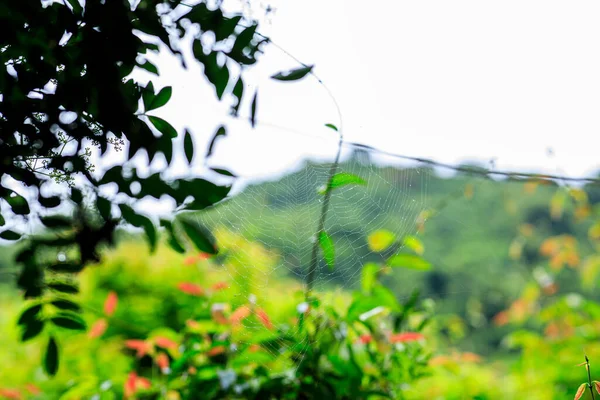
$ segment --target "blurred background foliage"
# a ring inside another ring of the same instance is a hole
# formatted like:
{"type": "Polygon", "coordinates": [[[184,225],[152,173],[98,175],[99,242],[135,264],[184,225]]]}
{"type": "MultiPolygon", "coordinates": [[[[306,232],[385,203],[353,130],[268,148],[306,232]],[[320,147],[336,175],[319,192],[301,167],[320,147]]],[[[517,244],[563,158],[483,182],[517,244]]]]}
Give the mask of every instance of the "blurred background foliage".
{"type": "MultiPolygon", "coordinates": [[[[202,392],[215,398],[284,398],[284,388],[290,398],[326,395],[329,389],[340,398],[376,398],[385,394],[393,398],[416,399],[564,398],[573,395],[586,373],[579,365],[585,352],[592,361],[599,359],[600,307],[595,289],[599,270],[600,219],[597,186],[571,188],[540,182],[491,181],[464,174],[445,179],[429,171],[427,198],[413,224],[414,238],[424,248],[403,246],[403,252],[418,253],[433,266],[424,272],[408,268],[378,269],[378,279],[395,300],[386,304],[385,296],[365,287],[367,265],[379,262],[372,249],[389,247],[384,229],[374,235],[355,202],[336,204],[356,216],[354,237],[360,238],[347,244],[356,250],[346,254],[343,249],[348,232],[329,230],[337,247],[336,270],[362,270],[362,277],[350,280],[342,273],[320,278],[314,304],[305,303],[302,282],[285,261],[298,257],[301,266],[304,249],[293,247],[298,234],[289,220],[305,217],[319,200],[315,191],[289,196],[294,181],[320,181],[312,175],[323,166],[309,163],[301,170],[278,181],[249,186],[230,201],[197,216],[211,228],[222,251],[217,257],[201,253],[180,254],[161,244],[153,255],[137,234],[121,232],[118,248],[103,255],[101,264],[91,266],[81,273],[79,299],[89,330],[61,342],[61,367],[55,379],[46,378],[38,361],[43,344],[36,340],[19,345],[16,321],[25,306],[9,279],[3,279],[0,330],[6,349],[0,356],[0,396],[30,398],[122,398],[129,384],[139,398],[185,398],[191,375],[202,376],[202,392]],[[356,317],[357,304],[368,304],[362,312],[372,309],[369,298],[388,308],[369,325],[356,317]],[[301,377],[294,383],[285,382],[283,377],[291,368],[301,377]],[[199,348],[200,359],[186,356],[186,347],[199,348]],[[262,236],[257,220],[277,232],[262,236]],[[324,353],[311,365],[308,350],[324,353]],[[398,316],[405,312],[409,318],[395,330],[398,316]],[[348,348],[358,367],[349,370],[348,348]],[[394,353],[404,357],[384,368],[394,353]],[[410,295],[420,288],[419,301],[410,295]],[[298,373],[301,364],[306,367],[305,375],[298,373]],[[315,340],[307,347],[306,336],[315,340]],[[270,215],[259,210],[268,206],[270,215]],[[423,212],[431,213],[424,223],[423,212]],[[385,362],[372,357],[388,357],[385,362]],[[319,326],[329,327],[319,333],[319,326]]],[[[372,201],[386,198],[387,167],[364,166],[351,157],[340,169],[367,176],[372,201]]],[[[15,269],[4,260],[1,275],[12,278],[15,269]]],[[[13,247],[2,247],[2,259],[9,260],[13,247]]],[[[382,215],[392,225],[402,216],[382,215]]],[[[420,197],[424,187],[407,187],[420,197]]],[[[334,200],[343,203],[344,194],[334,200]]]]}

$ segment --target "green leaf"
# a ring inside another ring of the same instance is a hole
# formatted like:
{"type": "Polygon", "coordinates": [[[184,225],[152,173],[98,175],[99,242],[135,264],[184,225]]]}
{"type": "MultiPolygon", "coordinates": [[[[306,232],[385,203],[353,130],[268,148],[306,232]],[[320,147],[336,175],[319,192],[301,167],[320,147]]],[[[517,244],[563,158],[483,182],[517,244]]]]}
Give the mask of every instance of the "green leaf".
{"type": "Polygon", "coordinates": [[[29,340],[39,335],[44,327],[44,322],[38,319],[34,319],[25,325],[21,337],[21,341],[24,342],[29,340]]]}
{"type": "Polygon", "coordinates": [[[142,96],[143,100],[144,108],[146,111],[150,109],[149,108],[155,96],[154,91],[153,83],[150,81],[146,87],[142,92],[142,96]]]}
{"type": "Polygon", "coordinates": [[[404,245],[412,250],[419,255],[422,255],[424,252],[424,246],[422,242],[417,238],[414,236],[409,236],[411,235],[404,237],[403,242],[404,245]]]}
{"type": "Polygon", "coordinates": [[[365,264],[362,268],[361,283],[362,288],[365,293],[369,293],[377,282],[377,278],[378,274],[381,269],[381,266],[375,263],[370,262],[365,264]]]}
{"type": "Polygon", "coordinates": [[[13,192],[9,195],[4,197],[4,200],[10,205],[12,210],[15,214],[22,215],[26,215],[30,213],[30,209],[26,200],[24,197],[19,195],[13,192]]]}
{"type": "Polygon", "coordinates": [[[81,310],[80,306],[73,302],[69,300],[63,299],[56,299],[49,302],[54,306],[62,310],[76,311],[77,312],[81,311],[81,310]]]}
{"type": "Polygon", "coordinates": [[[396,236],[390,231],[382,229],[377,231],[370,234],[367,239],[368,245],[370,250],[377,252],[381,252],[389,248],[396,240],[396,236]]]}
{"type": "Polygon", "coordinates": [[[323,252],[323,256],[330,270],[334,268],[335,256],[335,252],[333,240],[331,238],[325,231],[321,231],[318,236],[318,240],[320,245],[323,252]]]}
{"type": "Polygon", "coordinates": [[[203,227],[198,223],[187,220],[189,219],[181,218],[180,221],[185,233],[199,251],[210,254],[217,254],[217,250],[214,243],[214,239],[210,233],[203,227]]]}
{"type": "Polygon", "coordinates": [[[319,190],[319,194],[324,194],[328,191],[336,188],[352,184],[361,185],[366,185],[366,181],[360,177],[356,175],[344,172],[342,172],[334,175],[331,179],[328,186],[324,189],[319,190]]]}
{"type": "Polygon", "coordinates": [[[0,216],[0,226],[4,226],[5,224],[5,219],[1,214],[0,216]]]}
{"type": "Polygon", "coordinates": [[[145,61],[142,63],[138,63],[137,66],[147,71],[156,75],[159,75],[159,72],[157,68],[154,64],[147,60],[143,60],[145,61]]]}
{"type": "Polygon", "coordinates": [[[405,268],[419,270],[428,270],[431,268],[431,264],[417,255],[400,253],[392,256],[387,260],[386,264],[391,267],[405,268]]]}
{"type": "Polygon", "coordinates": [[[59,327],[72,330],[85,331],[86,329],[86,324],[81,318],[74,314],[62,313],[54,316],[50,319],[53,324],[59,327]]]}
{"type": "Polygon", "coordinates": [[[154,116],[147,116],[156,129],[160,131],[164,136],[169,138],[173,138],[177,137],[177,132],[173,126],[162,118],[154,116]]]}
{"type": "Polygon", "coordinates": [[[80,16],[81,15],[83,11],[83,7],[80,5],[79,0],[67,0],[68,2],[71,6],[74,14],[78,16],[80,16]]]}
{"type": "Polygon", "coordinates": [[[4,239],[5,240],[15,241],[20,239],[22,235],[21,234],[11,230],[6,230],[0,233],[0,238],[4,239]]]}
{"type": "Polygon", "coordinates": [[[194,146],[192,137],[189,131],[187,130],[185,131],[184,142],[184,149],[187,160],[190,165],[192,162],[193,157],[194,153],[194,146]]]}
{"type": "Polygon", "coordinates": [[[217,138],[221,136],[226,136],[226,130],[224,126],[220,126],[210,142],[206,157],[208,157],[212,155],[217,138]]]}
{"type": "Polygon", "coordinates": [[[253,99],[251,105],[251,126],[254,128],[256,124],[256,117],[257,97],[257,91],[256,91],[253,97],[253,99]]]}
{"type": "Polygon", "coordinates": [[[143,228],[145,232],[152,252],[155,250],[157,242],[157,236],[156,229],[154,225],[151,220],[147,217],[139,214],[135,212],[133,208],[128,205],[124,204],[118,204],[125,221],[136,227],[143,228]]]}
{"type": "Polygon", "coordinates": [[[311,72],[314,66],[306,66],[294,69],[288,71],[280,72],[271,76],[271,78],[276,80],[283,81],[293,81],[301,79],[311,72]]]}
{"type": "Polygon", "coordinates": [[[73,187],[72,189],[71,187],[71,200],[75,203],[79,205],[83,202],[83,195],[81,191],[81,190],[78,189],[73,187]]]}
{"type": "Polygon", "coordinates": [[[172,95],[172,86],[167,86],[160,90],[154,97],[146,109],[146,111],[150,111],[161,107],[165,105],[170,99],[172,95]]]}
{"type": "Polygon", "coordinates": [[[338,128],[334,125],[330,123],[326,124],[325,125],[325,126],[337,132],[338,130],[338,128]]]}
{"type": "Polygon", "coordinates": [[[49,282],[48,287],[59,292],[65,293],[72,294],[78,293],[78,288],[74,285],[71,284],[54,282],[55,283],[50,283],[49,282]]]}
{"type": "Polygon", "coordinates": [[[59,229],[64,228],[68,228],[72,225],[70,219],[64,216],[58,215],[52,215],[54,216],[50,216],[42,217],[40,218],[41,222],[46,226],[50,228],[57,228],[59,229]]]}
{"type": "Polygon", "coordinates": [[[57,373],[59,364],[59,358],[58,347],[54,337],[50,337],[48,343],[45,354],[44,359],[44,369],[48,375],[53,376],[57,373]]]}
{"type": "Polygon", "coordinates": [[[37,304],[30,307],[21,313],[20,317],[17,322],[18,325],[27,325],[35,321],[35,320],[39,320],[38,315],[42,308],[42,304],[37,304]]]}

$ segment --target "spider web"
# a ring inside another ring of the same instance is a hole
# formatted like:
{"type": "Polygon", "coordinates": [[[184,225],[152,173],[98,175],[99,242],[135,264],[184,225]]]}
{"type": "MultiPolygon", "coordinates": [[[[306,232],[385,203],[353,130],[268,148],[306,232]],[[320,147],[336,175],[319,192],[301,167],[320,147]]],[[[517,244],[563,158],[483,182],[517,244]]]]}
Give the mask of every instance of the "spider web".
{"type": "MultiPolygon", "coordinates": [[[[254,303],[259,308],[272,310],[285,307],[279,302],[292,303],[298,317],[303,310],[304,292],[324,196],[318,192],[327,182],[335,152],[327,159],[308,159],[293,171],[274,181],[272,175],[251,174],[236,178],[233,189],[237,194],[223,204],[198,215],[199,221],[217,233],[221,228],[243,240],[259,244],[279,257],[269,266],[258,261],[253,263],[255,248],[242,246],[222,249],[227,255],[215,258],[214,263],[229,276],[229,280],[241,289],[240,302],[254,303]],[[287,280],[294,289],[288,293],[272,295],[272,287],[281,279],[287,280]]],[[[335,248],[335,263],[332,269],[328,266],[319,247],[318,266],[313,288],[316,293],[340,293],[348,295],[360,286],[361,267],[368,261],[383,261],[382,256],[369,250],[367,240],[368,234],[383,229],[393,232],[399,240],[407,235],[418,235],[416,221],[428,205],[428,192],[430,180],[435,172],[429,167],[401,164],[392,156],[357,149],[351,145],[342,144],[341,159],[337,172],[353,174],[365,180],[366,185],[347,185],[333,190],[324,230],[332,237],[335,248]]],[[[265,329],[264,324],[255,321],[244,324],[250,336],[261,335],[265,329]]],[[[299,328],[297,323],[275,319],[274,324],[296,334],[299,328]]],[[[312,148],[321,148],[320,143],[314,142],[312,148]]],[[[266,350],[274,354],[276,346],[266,350]]],[[[269,147],[262,147],[268,157],[269,147]]]]}

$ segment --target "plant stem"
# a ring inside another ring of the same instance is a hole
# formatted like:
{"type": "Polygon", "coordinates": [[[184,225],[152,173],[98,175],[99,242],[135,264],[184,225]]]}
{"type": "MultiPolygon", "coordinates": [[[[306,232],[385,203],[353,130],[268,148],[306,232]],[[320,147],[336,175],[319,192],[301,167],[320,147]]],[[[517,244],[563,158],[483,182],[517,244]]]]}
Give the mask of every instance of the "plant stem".
{"type": "Polygon", "coordinates": [[[588,387],[590,391],[592,400],[595,400],[595,396],[594,394],[592,382],[591,377],[590,364],[587,355],[585,355],[586,365],[586,367],[588,375],[588,387]]]}
{"type": "Polygon", "coordinates": [[[326,192],[325,192],[317,229],[312,249],[311,261],[309,265],[309,269],[306,282],[306,287],[305,298],[308,299],[313,288],[318,264],[318,260],[319,238],[324,229],[326,219],[331,197],[331,182],[338,169],[343,141],[341,134],[340,137],[336,157],[330,169],[327,181],[326,192]]]}

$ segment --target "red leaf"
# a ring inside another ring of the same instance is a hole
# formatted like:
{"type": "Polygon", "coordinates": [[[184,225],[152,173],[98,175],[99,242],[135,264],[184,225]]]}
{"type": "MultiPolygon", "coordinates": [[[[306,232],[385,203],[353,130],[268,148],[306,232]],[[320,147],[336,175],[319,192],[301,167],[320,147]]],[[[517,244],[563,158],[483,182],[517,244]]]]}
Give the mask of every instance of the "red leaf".
{"type": "Polygon", "coordinates": [[[136,372],[132,372],[130,373],[129,373],[128,377],[124,385],[124,396],[126,399],[130,398],[135,395],[136,389],[137,374],[136,372]]]}
{"type": "Polygon", "coordinates": [[[188,282],[183,282],[178,285],[178,289],[183,292],[190,295],[197,296],[203,296],[204,294],[204,289],[198,285],[188,282]]]}
{"type": "Polygon", "coordinates": [[[164,353],[159,353],[156,357],[155,361],[159,368],[164,372],[168,369],[170,364],[169,357],[164,353]]]}
{"type": "Polygon", "coordinates": [[[421,340],[425,338],[423,334],[411,332],[406,332],[404,333],[391,334],[389,339],[391,343],[403,343],[421,340]]]}
{"type": "Polygon", "coordinates": [[[259,320],[267,329],[271,330],[273,329],[273,325],[268,315],[263,309],[259,308],[256,310],[256,314],[259,320]]]}
{"type": "Polygon", "coordinates": [[[177,342],[165,337],[156,337],[154,340],[155,344],[160,347],[167,349],[177,349],[178,345],[177,342]]]}
{"type": "Polygon", "coordinates": [[[137,352],[136,356],[140,358],[149,353],[152,349],[152,345],[146,341],[142,340],[137,340],[133,339],[135,340],[129,340],[125,341],[125,343],[126,347],[137,351],[137,352]]]}
{"type": "Polygon", "coordinates": [[[364,334],[359,337],[359,342],[363,344],[367,344],[371,342],[372,340],[372,336],[368,334],[364,334]]]}
{"type": "Polygon", "coordinates": [[[118,301],[118,297],[115,291],[110,291],[105,301],[104,306],[104,313],[108,316],[109,316],[113,315],[116,309],[118,301]]]}
{"type": "Polygon", "coordinates": [[[3,397],[9,399],[13,399],[18,400],[22,398],[20,393],[18,390],[14,389],[0,389],[0,397],[3,397]]]}
{"type": "Polygon", "coordinates": [[[92,326],[88,334],[89,338],[97,338],[102,336],[106,330],[108,326],[108,322],[104,319],[98,319],[92,326]]]}
{"type": "Polygon", "coordinates": [[[587,385],[586,383],[582,383],[579,387],[575,395],[574,400],[580,400],[583,395],[585,391],[587,385]]]}

